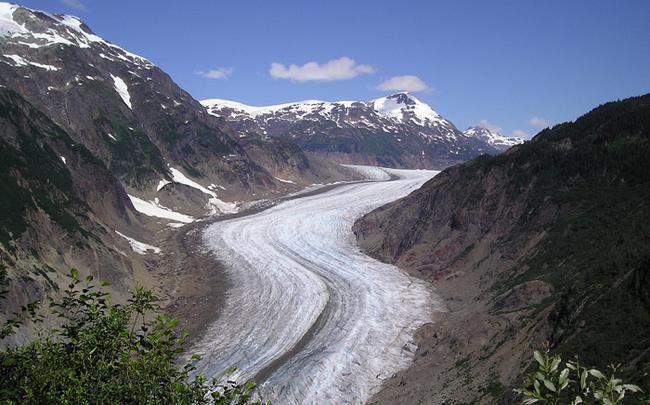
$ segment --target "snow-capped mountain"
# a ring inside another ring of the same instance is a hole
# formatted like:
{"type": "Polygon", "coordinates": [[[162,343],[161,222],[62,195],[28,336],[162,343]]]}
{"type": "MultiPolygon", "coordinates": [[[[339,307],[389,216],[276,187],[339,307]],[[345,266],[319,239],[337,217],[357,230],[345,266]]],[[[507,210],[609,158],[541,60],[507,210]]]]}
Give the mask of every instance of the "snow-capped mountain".
{"type": "Polygon", "coordinates": [[[513,146],[520,144],[524,142],[523,138],[513,137],[506,137],[498,133],[489,130],[489,129],[479,126],[474,126],[466,129],[463,133],[467,136],[474,137],[483,141],[500,151],[504,151],[513,146]]]}
{"type": "Polygon", "coordinates": [[[206,113],[205,108],[189,94],[176,85],[170,77],[146,58],[136,55],[98,36],[77,17],[47,13],[7,3],[0,3],[0,85],[17,92],[70,134],[75,141],[83,144],[98,158],[129,188],[150,193],[161,180],[174,181],[170,168],[177,168],[205,185],[217,184],[226,188],[218,193],[240,199],[250,193],[262,194],[286,188],[286,184],[278,181],[277,177],[299,180],[306,175],[305,182],[321,182],[325,179],[315,172],[302,151],[294,145],[271,140],[261,145],[247,139],[234,138],[225,131],[222,121],[206,113]]]}
{"type": "Polygon", "coordinates": [[[348,101],[330,102],[313,100],[262,107],[255,107],[232,101],[217,99],[202,100],[202,103],[210,114],[223,118],[242,138],[256,134],[264,138],[282,138],[294,140],[306,151],[332,158],[344,163],[365,163],[399,167],[439,168],[470,159],[482,153],[498,153],[497,149],[478,138],[463,134],[449,121],[409,93],[398,93],[369,101],[348,101]]]}

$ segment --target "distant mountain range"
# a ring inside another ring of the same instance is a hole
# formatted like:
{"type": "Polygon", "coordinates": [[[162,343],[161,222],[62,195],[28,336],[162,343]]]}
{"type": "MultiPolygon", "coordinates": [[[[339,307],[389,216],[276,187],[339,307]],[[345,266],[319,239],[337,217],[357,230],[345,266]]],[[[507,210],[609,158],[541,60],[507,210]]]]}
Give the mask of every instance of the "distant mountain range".
{"type": "Polygon", "coordinates": [[[255,107],[228,100],[210,99],[201,101],[209,113],[224,119],[229,127],[241,138],[256,136],[266,139],[283,139],[293,141],[307,152],[343,163],[360,163],[403,168],[441,168],[467,160],[482,154],[496,154],[523,140],[512,138],[507,138],[478,127],[471,131],[461,132],[448,120],[411,94],[398,93],[369,101],[351,101],[329,102],[313,100],[262,107],[255,107]]]}
{"type": "Polygon", "coordinates": [[[503,152],[513,146],[520,144],[524,142],[523,138],[511,137],[506,137],[492,131],[487,128],[479,126],[473,126],[462,132],[468,137],[476,138],[488,144],[499,151],[503,152]]]}

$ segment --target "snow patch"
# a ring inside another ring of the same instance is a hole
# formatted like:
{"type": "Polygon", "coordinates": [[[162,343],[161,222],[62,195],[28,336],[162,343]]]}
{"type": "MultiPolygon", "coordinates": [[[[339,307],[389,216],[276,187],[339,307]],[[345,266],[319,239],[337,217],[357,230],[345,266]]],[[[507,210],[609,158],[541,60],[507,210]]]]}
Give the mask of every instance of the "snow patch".
{"type": "Polygon", "coordinates": [[[13,66],[26,66],[30,65],[33,66],[50,71],[57,71],[60,69],[55,66],[37,63],[38,62],[29,61],[25,59],[18,55],[2,55],[2,56],[12,60],[16,64],[13,66]]]}
{"type": "Polygon", "coordinates": [[[115,231],[117,234],[127,240],[134,251],[139,254],[147,254],[148,251],[153,251],[153,253],[157,254],[161,253],[161,249],[157,247],[138,241],[123,234],[118,231],[115,231]]]}
{"type": "Polygon", "coordinates": [[[124,80],[117,76],[111,75],[114,83],[114,87],[116,91],[122,99],[127,106],[132,109],[131,101],[130,99],[130,95],[128,91],[128,87],[124,81],[124,80]]]}
{"type": "Polygon", "coordinates": [[[17,5],[8,3],[0,3],[0,36],[8,36],[12,35],[16,33],[23,33],[27,30],[25,28],[17,23],[13,19],[13,15],[18,7],[17,5]]]}
{"type": "Polygon", "coordinates": [[[157,200],[153,201],[146,201],[132,195],[128,195],[136,210],[144,215],[168,219],[179,222],[188,223],[195,221],[193,217],[173,211],[168,208],[161,205],[157,200]]]}
{"type": "Polygon", "coordinates": [[[281,182],[291,184],[295,184],[295,182],[293,181],[284,179],[277,177],[274,176],[275,179],[281,182]]]}
{"type": "Polygon", "coordinates": [[[161,179],[158,184],[157,187],[156,191],[158,192],[159,191],[166,185],[171,183],[170,181],[163,179],[161,179]]]}
{"type": "Polygon", "coordinates": [[[208,201],[208,206],[206,207],[211,215],[217,214],[218,212],[227,213],[236,213],[238,210],[236,204],[220,200],[215,192],[186,177],[180,170],[170,167],[170,171],[172,174],[173,181],[196,189],[212,197],[208,201]]]}

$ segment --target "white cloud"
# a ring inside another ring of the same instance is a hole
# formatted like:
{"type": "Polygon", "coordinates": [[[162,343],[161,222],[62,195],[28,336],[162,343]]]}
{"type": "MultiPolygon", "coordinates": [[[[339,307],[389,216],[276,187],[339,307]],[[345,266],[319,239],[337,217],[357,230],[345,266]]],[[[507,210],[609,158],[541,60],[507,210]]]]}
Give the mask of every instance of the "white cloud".
{"type": "Polygon", "coordinates": [[[61,3],[71,8],[84,11],[86,10],[86,6],[79,0],[61,0],[61,3]]]}
{"type": "Polygon", "coordinates": [[[269,73],[274,79],[285,79],[298,82],[315,81],[331,81],[351,79],[361,74],[370,74],[376,72],[372,66],[363,64],[358,64],[352,59],[348,57],[342,57],[338,59],[331,60],[323,64],[315,62],[309,62],[301,66],[293,64],[286,66],[280,63],[272,63],[269,73]]]}
{"type": "Polygon", "coordinates": [[[430,87],[426,83],[416,76],[412,75],[404,75],[402,76],[394,76],[383,82],[376,87],[377,90],[386,91],[401,91],[414,92],[429,91],[430,87]]]}
{"type": "Polygon", "coordinates": [[[212,70],[204,71],[200,71],[196,73],[204,78],[221,80],[222,79],[228,79],[232,75],[233,69],[229,68],[217,68],[212,70]]]}
{"type": "Polygon", "coordinates": [[[484,119],[482,119],[479,123],[479,127],[487,129],[492,132],[497,134],[501,134],[502,128],[484,119]]]}
{"type": "Polygon", "coordinates": [[[546,128],[550,126],[550,122],[547,120],[543,118],[537,117],[533,117],[529,120],[529,124],[533,126],[537,127],[541,129],[546,128]]]}

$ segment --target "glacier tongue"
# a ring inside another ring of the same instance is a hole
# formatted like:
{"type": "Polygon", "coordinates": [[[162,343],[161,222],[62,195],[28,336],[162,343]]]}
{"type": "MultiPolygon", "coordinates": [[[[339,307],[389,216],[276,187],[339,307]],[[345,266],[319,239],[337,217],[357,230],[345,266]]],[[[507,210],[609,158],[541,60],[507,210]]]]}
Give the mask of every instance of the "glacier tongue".
{"type": "Polygon", "coordinates": [[[383,380],[410,363],[414,351],[412,335],[416,328],[429,320],[433,310],[437,308],[436,299],[425,282],[412,278],[393,266],[381,263],[363,254],[357,246],[350,227],[358,217],[379,206],[408,194],[435,174],[431,171],[386,170],[401,179],[341,186],[323,194],[287,201],[260,213],[213,224],[205,232],[204,241],[226,267],[230,289],[220,316],[191,351],[203,357],[197,365],[198,371],[210,377],[219,376],[228,366],[238,366],[237,379],[259,378],[265,381],[260,388],[261,397],[281,404],[328,403],[362,403],[376,391],[383,380]]]}

